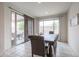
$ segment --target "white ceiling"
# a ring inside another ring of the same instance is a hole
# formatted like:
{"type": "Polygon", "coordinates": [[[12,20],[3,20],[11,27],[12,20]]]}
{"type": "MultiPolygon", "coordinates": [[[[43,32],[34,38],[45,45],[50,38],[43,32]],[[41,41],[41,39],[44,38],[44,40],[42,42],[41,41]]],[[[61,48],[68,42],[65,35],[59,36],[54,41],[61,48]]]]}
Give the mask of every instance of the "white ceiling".
{"type": "Polygon", "coordinates": [[[33,17],[40,17],[45,16],[54,15],[61,14],[67,12],[71,4],[70,2],[43,2],[39,3],[35,2],[10,2],[10,3],[18,8],[23,11],[24,11],[25,14],[30,15],[33,17]]]}

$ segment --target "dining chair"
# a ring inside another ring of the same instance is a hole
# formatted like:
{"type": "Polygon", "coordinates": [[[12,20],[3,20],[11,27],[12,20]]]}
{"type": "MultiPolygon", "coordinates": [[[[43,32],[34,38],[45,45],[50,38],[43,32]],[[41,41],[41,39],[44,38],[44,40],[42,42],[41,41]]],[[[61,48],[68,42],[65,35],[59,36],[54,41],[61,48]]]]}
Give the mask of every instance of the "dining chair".
{"type": "Polygon", "coordinates": [[[49,31],[49,34],[54,34],[54,31],[49,31]]]}
{"type": "Polygon", "coordinates": [[[52,50],[50,49],[52,49],[50,45],[54,46],[53,47],[53,54],[54,52],[53,56],[56,56],[56,52],[57,46],[58,35],[57,35],[54,41],[55,42],[50,42],[49,45],[50,51],[48,52],[52,52],[52,50]]]}
{"type": "Polygon", "coordinates": [[[46,48],[44,42],[45,44],[44,39],[44,37],[40,36],[35,36],[37,35],[33,36],[35,35],[31,36],[29,36],[29,37],[31,41],[32,53],[32,58],[33,56],[33,55],[37,55],[45,57],[48,51],[47,49],[47,45],[46,48]]]}

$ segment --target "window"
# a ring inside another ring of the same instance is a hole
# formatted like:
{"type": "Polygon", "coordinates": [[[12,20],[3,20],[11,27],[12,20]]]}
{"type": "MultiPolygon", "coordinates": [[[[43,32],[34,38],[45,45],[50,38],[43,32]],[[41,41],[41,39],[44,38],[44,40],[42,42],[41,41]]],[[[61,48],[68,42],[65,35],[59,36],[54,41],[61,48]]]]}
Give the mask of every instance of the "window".
{"type": "Polygon", "coordinates": [[[59,32],[59,20],[43,20],[39,22],[39,34],[49,34],[49,31],[54,31],[55,34],[58,34],[59,32]]]}
{"type": "Polygon", "coordinates": [[[44,21],[44,34],[48,34],[50,30],[51,31],[55,31],[53,29],[53,21],[44,21]]]}

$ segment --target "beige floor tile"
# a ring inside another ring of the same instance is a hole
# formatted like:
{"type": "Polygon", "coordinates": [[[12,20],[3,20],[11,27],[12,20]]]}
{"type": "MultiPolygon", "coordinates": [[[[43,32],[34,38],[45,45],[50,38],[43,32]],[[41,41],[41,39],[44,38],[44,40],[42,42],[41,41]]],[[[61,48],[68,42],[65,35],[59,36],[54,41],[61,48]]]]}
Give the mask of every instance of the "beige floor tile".
{"type": "MultiPolygon", "coordinates": [[[[0,57],[31,57],[32,56],[31,53],[31,45],[30,41],[28,42],[27,42],[23,44],[17,46],[10,49],[6,50],[0,54],[0,57]]],[[[59,57],[73,57],[77,55],[73,55],[75,54],[71,52],[74,51],[67,45],[69,44],[58,42],[57,45],[57,51],[56,56],[59,57]]],[[[35,57],[38,57],[36,54],[35,57]]]]}

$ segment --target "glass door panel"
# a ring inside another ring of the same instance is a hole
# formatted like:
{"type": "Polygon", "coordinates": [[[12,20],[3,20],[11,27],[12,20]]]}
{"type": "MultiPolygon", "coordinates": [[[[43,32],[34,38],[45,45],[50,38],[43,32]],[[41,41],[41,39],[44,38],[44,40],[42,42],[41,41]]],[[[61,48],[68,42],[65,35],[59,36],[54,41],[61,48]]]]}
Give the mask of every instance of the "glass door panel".
{"type": "Polygon", "coordinates": [[[59,20],[42,20],[44,21],[40,21],[39,24],[39,34],[49,34],[50,31],[54,31],[55,34],[59,34],[59,20]]]}
{"type": "Polygon", "coordinates": [[[54,32],[55,34],[59,34],[59,20],[54,20],[54,32]]]}
{"type": "Polygon", "coordinates": [[[16,14],[16,44],[19,44],[24,42],[24,17],[20,15],[16,14]]]}
{"type": "Polygon", "coordinates": [[[53,21],[52,20],[50,21],[44,21],[44,34],[49,34],[49,31],[54,31],[53,28],[53,21]]]}
{"type": "Polygon", "coordinates": [[[28,35],[33,35],[33,20],[30,20],[29,18],[28,23],[28,35]]]}

